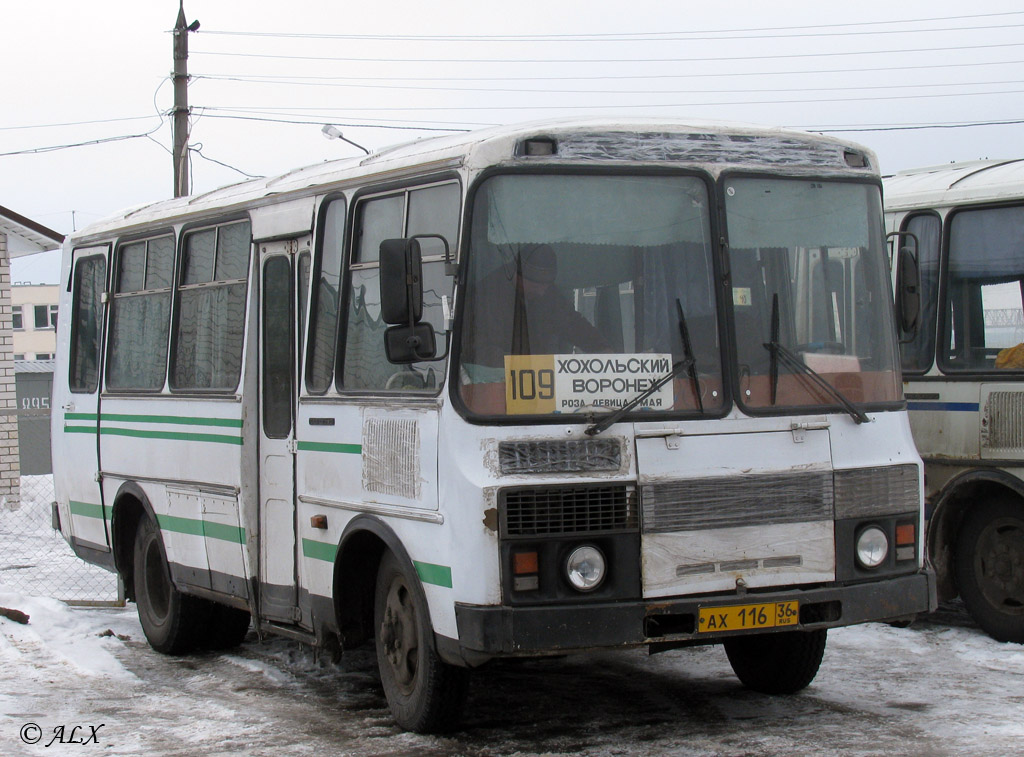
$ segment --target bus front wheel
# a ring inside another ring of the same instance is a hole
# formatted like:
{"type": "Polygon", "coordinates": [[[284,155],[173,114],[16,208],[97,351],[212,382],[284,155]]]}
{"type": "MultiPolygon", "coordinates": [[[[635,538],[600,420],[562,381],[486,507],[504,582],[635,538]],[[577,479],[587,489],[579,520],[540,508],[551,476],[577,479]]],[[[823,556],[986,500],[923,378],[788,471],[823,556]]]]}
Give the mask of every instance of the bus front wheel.
{"type": "Polygon", "coordinates": [[[183,594],[174,586],[159,529],[150,519],[144,517],[139,521],[134,544],[134,584],[139,619],[148,642],[156,650],[164,654],[179,655],[192,651],[197,645],[197,633],[202,607],[199,599],[183,594]]]}
{"type": "Polygon", "coordinates": [[[796,693],[810,684],[816,676],[822,660],[827,638],[827,629],[810,631],[793,631],[729,638],[724,641],[725,650],[733,670],[745,687],[761,693],[781,695],[796,693]]]}
{"type": "Polygon", "coordinates": [[[960,595],[972,617],[991,636],[998,641],[1024,643],[1024,507],[1013,499],[995,499],[980,504],[969,511],[956,538],[955,571],[960,595]]]}
{"type": "Polygon", "coordinates": [[[377,575],[374,609],[376,655],[382,685],[393,717],[402,728],[421,733],[441,732],[453,728],[460,719],[468,686],[468,670],[452,666],[442,661],[436,653],[425,598],[416,578],[407,574],[393,554],[389,552],[383,556],[377,575]]]}

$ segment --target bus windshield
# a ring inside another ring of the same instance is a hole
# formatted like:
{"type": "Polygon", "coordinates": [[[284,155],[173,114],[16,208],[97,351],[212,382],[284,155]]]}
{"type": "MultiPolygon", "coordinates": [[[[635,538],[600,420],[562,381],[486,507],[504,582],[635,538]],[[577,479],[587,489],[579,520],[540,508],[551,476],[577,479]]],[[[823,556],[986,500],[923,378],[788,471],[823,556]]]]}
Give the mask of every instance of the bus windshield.
{"type": "Polygon", "coordinates": [[[697,177],[680,175],[511,174],[489,177],[477,191],[473,209],[461,346],[460,394],[469,411],[484,415],[601,414],[618,409],[670,372],[682,360],[692,357],[692,365],[646,397],[635,411],[713,412],[723,406],[722,372],[716,312],[707,183],[697,177]]]}
{"type": "Polygon", "coordinates": [[[837,398],[792,360],[779,360],[772,343],[815,373],[851,403],[878,403],[900,399],[888,276],[882,249],[881,208],[878,186],[867,184],[758,177],[725,179],[725,199],[732,292],[732,310],[737,348],[738,402],[754,411],[811,406],[835,406],[837,398]]]}
{"type": "MultiPolygon", "coordinates": [[[[633,411],[704,415],[724,408],[723,355],[719,338],[708,183],[699,177],[680,175],[511,174],[492,176],[479,187],[474,202],[461,337],[460,395],[468,410],[484,416],[579,413],[597,418],[613,412],[662,381],[633,411]]],[[[896,401],[900,396],[889,285],[882,245],[880,196],[876,185],[773,177],[723,178],[729,251],[732,320],[736,346],[733,393],[741,406],[756,414],[896,401]]]]}

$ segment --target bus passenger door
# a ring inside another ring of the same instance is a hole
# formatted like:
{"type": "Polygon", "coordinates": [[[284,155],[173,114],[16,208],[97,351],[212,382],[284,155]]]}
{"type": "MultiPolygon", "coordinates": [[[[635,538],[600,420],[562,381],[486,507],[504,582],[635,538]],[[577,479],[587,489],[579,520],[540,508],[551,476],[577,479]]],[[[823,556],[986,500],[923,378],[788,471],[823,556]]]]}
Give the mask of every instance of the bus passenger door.
{"type": "Polygon", "coordinates": [[[72,258],[70,289],[71,304],[60,312],[69,314],[68,323],[58,322],[58,348],[64,360],[59,364],[67,371],[54,380],[53,465],[56,489],[63,494],[58,506],[62,531],[74,546],[105,552],[110,552],[109,511],[103,505],[99,473],[100,469],[98,435],[100,426],[100,393],[102,382],[102,357],[103,333],[106,313],[109,245],[75,249],[72,258]]]}
{"type": "Polygon", "coordinates": [[[309,249],[309,237],[278,242],[260,244],[260,347],[259,394],[260,434],[259,438],[260,536],[260,615],[266,619],[292,623],[298,619],[296,567],[295,446],[294,426],[296,373],[295,280],[295,254],[300,248],[309,249]]]}

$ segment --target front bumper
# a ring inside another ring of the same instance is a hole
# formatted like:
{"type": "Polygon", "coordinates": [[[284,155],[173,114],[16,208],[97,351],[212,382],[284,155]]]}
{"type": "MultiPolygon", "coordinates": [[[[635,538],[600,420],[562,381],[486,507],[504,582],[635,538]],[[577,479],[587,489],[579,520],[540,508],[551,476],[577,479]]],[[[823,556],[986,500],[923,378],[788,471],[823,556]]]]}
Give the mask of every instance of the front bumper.
{"type": "Polygon", "coordinates": [[[699,609],[741,604],[798,601],[800,605],[800,619],[798,625],[766,631],[829,628],[873,621],[894,620],[933,610],[937,607],[935,575],[929,567],[914,574],[852,585],[696,598],[670,598],[590,604],[583,603],[533,607],[483,606],[456,604],[456,614],[460,646],[463,658],[485,656],[490,657],[547,654],[597,648],[665,643],[705,642],[752,631],[698,633],[695,629],[699,609]]]}

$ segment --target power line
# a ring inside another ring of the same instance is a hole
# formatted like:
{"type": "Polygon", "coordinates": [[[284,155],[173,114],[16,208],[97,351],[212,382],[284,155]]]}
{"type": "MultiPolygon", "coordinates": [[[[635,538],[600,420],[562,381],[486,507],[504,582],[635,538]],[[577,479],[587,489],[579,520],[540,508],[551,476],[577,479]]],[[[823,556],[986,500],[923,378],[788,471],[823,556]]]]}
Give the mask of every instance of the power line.
{"type": "Polygon", "coordinates": [[[223,162],[207,156],[202,152],[202,143],[195,145],[190,145],[188,148],[190,153],[194,153],[203,159],[234,171],[248,178],[257,179],[266,177],[262,175],[254,175],[223,162]]]}
{"type": "Polygon", "coordinates": [[[893,50],[847,51],[778,54],[772,55],[761,54],[742,56],[671,58],[646,58],[554,59],[491,58],[483,59],[449,58],[398,58],[280,55],[258,53],[241,53],[206,51],[191,51],[191,54],[200,55],[281,60],[304,60],[325,62],[390,63],[524,64],[540,64],[679,63],[711,63],[731,61],[821,58],[825,57],[930,53],[945,53],[954,51],[987,50],[998,48],[1021,47],[1024,43],[995,43],[927,48],[917,48],[893,50]]]}
{"type": "Polygon", "coordinates": [[[346,88],[457,92],[544,93],[569,94],[730,94],[808,92],[872,91],[876,90],[1011,85],[1024,84],[1023,80],[1005,80],[974,82],[870,85],[854,85],[842,87],[754,88],[750,89],[688,90],[643,90],[635,89],[621,90],[601,89],[507,88],[483,87],[439,87],[415,85],[396,85],[310,82],[281,80],[263,80],[256,78],[197,75],[194,79],[294,86],[325,86],[346,88]]]}
{"type": "Polygon", "coordinates": [[[6,126],[0,127],[0,131],[36,129],[44,128],[63,127],[111,123],[138,120],[148,120],[154,118],[153,114],[144,116],[130,117],[121,117],[71,122],[14,126],[6,126]]]}
{"type": "MultiPolygon", "coordinates": [[[[841,73],[861,73],[958,68],[985,66],[1020,65],[1024,60],[1006,61],[976,61],[961,63],[933,63],[916,65],[822,69],[794,71],[697,72],[682,74],[627,74],[548,76],[434,76],[424,77],[402,76],[319,76],[284,74],[263,74],[251,78],[270,81],[276,80],[297,79],[332,81],[396,81],[419,82],[464,81],[476,82],[495,81],[592,81],[615,80],[646,80],[764,76],[815,75],[841,73]]],[[[210,74],[196,76],[192,78],[237,78],[243,80],[250,78],[243,74],[210,74]]]]}
{"type": "MultiPolygon", "coordinates": [[[[336,126],[348,128],[370,128],[396,130],[430,131],[445,132],[469,132],[470,128],[417,125],[417,122],[407,122],[407,126],[395,121],[388,122],[382,119],[375,123],[345,123],[334,120],[334,116],[310,116],[308,120],[300,120],[293,118],[272,118],[265,116],[228,115],[204,112],[212,109],[199,106],[194,110],[203,110],[203,118],[239,120],[287,124],[321,126],[325,121],[329,121],[336,126]]],[[[496,125],[493,123],[472,123],[468,125],[479,127],[496,125]]]]}
{"type": "Polygon", "coordinates": [[[45,153],[74,148],[142,138],[150,138],[151,131],[146,133],[109,137],[69,144],[55,145],[8,152],[0,153],[0,157],[45,153]]]}
{"type": "Polygon", "coordinates": [[[476,106],[472,105],[430,106],[384,106],[332,107],[315,109],[304,106],[278,106],[267,108],[258,106],[234,107],[204,106],[206,111],[281,115],[280,111],[304,111],[318,113],[337,112],[456,111],[565,110],[591,110],[653,108],[767,105],[842,102],[902,101],[922,99],[1003,95],[1024,93],[1024,90],[1014,89],[988,92],[944,93],[912,95],[893,95],[862,97],[816,97],[808,99],[770,99],[739,101],[715,101],[671,103],[608,103],[573,105],[566,104],[548,105],[492,105],[476,106]]]}
{"type": "MultiPolygon", "coordinates": [[[[271,38],[384,41],[461,42],[597,42],[620,41],[696,41],[695,35],[718,35],[792,31],[803,32],[810,29],[847,29],[853,27],[874,27],[900,24],[966,20],[976,21],[980,19],[1023,15],[1020,11],[997,13],[883,21],[836,24],[685,31],[530,35],[411,35],[257,32],[203,29],[201,34],[271,38]]],[[[775,38],[802,36],[841,36],[859,34],[906,33],[983,30],[1018,26],[1008,25],[943,28],[936,29],[870,30],[848,32],[805,34],[773,34],[764,36],[775,38]]],[[[726,39],[762,38],[756,37],[731,37],[726,39]]]]}

